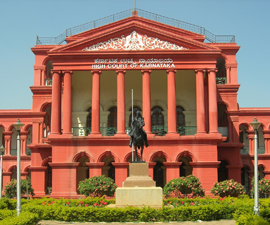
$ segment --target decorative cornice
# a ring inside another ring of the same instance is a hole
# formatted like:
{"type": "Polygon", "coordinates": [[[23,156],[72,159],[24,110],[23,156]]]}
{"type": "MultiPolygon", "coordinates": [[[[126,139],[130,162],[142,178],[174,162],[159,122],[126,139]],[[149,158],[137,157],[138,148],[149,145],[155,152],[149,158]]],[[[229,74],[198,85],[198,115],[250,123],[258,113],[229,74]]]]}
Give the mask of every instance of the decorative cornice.
{"type": "Polygon", "coordinates": [[[82,49],[82,51],[92,51],[107,50],[111,49],[116,50],[128,50],[126,51],[135,50],[152,50],[156,49],[169,50],[188,50],[188,49],[166,41],[163,41],[157,38],[151,37],[147,37],[147,35],[143,35],[145,36],[139,34],[135,31],[133,31],[130,35],[126,36],[121,36],[121,38],[111,38],[110,40],[103,42],[98,43],[86,48],[82,49]]]}

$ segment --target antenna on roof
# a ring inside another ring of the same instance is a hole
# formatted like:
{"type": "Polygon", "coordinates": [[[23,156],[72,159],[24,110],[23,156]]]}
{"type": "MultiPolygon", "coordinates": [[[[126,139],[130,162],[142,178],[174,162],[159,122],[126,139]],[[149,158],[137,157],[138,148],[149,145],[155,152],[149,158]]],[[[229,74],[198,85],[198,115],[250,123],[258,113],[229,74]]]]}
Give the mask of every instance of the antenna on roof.
{"type": "Polygon", "coordinates": [[[132,12],[132,16],[137,16],[138,14],[136,10],[136,0],[134,0],[134,10],[132,12]]]}

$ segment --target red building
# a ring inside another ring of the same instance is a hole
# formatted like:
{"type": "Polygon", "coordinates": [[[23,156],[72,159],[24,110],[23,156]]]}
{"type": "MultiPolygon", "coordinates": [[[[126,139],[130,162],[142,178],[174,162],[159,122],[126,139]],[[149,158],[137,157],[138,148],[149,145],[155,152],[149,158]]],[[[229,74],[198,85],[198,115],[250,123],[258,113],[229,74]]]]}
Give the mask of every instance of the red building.
{"type": "Polygon", "coordinates": [[[31,49],[35,55],[34,74],[34,84],[30,87],[33,94],[33,102],[31,110],[0,110],[0,140],[7,149],[3,158],[3,186],[16,176],[16,131],[12,124],[19,118],[24,125],[21,132],[21,177],[30,176],[36,196],[44,196],[50,192],[52,197],[78,197],[77,186],[79,181],[92,176],[104,174],[115,179],[116,185],[121,186],[128,174],[128,166],[131,159],[131,150],[127,133],[130,125],[132,100],[130,91],[134,89],[134,111],[141,110],[145,121],[145,126],[150,146],[145,150],[143,159],[149,163],[149,174],[156,182],[158,186],[163,186],[171,179],[192,174],[199,178],[208,195],[214,182],[229,179],[233,179],[245,185],[246,189],[250,188],[249,176],[253,176],[254,142],[254,131],[250,124],[255,116],[262,124],[259,130],[259,167],[261,176],[270,177],[270,108],[239,108],[237,101],[237,93],[239,88],[236,55],[240,47],[235,43],[234,36],[226,35],[214,35],[201,27],[138,10],[134,12],[130,10],[67,30],[56,38],[44,38],[38,37],[36,46],[31,49]]]}

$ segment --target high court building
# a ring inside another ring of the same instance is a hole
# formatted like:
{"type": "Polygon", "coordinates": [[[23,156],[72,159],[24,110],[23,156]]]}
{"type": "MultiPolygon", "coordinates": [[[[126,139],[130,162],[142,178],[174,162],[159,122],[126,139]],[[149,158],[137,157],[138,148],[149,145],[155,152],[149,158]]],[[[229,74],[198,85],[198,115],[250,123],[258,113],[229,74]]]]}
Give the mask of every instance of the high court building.
{"type": "Polygon", "coordinates": [[[24,125],[21,129],[21,179],[30,176],[36,196],[69,197],[75,198],[79,196],[77,190],[79,181],[94,176],[104,175],[113,178],[120,188],[128,175],[128,168],[132,155],[128,137],[132,115],[132,89],[134,94],[134,114],[139,110],[144,118],[146,131],[150,146],[144,150],[143,160],[149,163],[149,174],[156,182],[157,186],[163,187],[169,180],[191,174],[198,176],[208,195],[215,182],[230,179],[240,182],[249,190],[254,171],[254,131],[250,124],[256,117],[261,124],[258,131],[259,171],[261,176],[270,179],[270,108],[240,108],[237,102],[237,93],[239,89],[236,55],[240,47],[235,42],[234,35],[215,35],[204,28],[140,10],[128,10],[123,12],[82,25],[67,30],[56,38],[38,38],[35,46],[31,49],[35,56],[33,84],[30,88],[33,95],[32,108],[27,110],[0,110],[0,141],[6,149],[3,158],[3,187],[16,176],[16,138],[17,132],[13,125],[19,118],[24,125]]]}

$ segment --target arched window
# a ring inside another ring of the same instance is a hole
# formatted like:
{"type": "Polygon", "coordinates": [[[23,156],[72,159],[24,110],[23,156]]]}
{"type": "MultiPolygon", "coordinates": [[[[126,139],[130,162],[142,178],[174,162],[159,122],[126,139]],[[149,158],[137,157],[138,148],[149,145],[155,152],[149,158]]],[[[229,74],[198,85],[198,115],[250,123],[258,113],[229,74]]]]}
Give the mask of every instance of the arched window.
{"type": "Polygon", "coordinates": [[[219,164],[218,173],[218,182],[225,181],[223,180],[228,180],[228,171],[227,167],[228,163],[224,160],[221,160],[221,163],[219,164]]]}
{"type": "MultiPolygon", "coordinates": [[[[140,108],[135,106],[136,107],[133,107],[133,119],[136,115],[137,111],[140,111],[141,113],[141,109],[140,108]]],[[[131,128],[132,116],[132,112],[131,112],[129,118],[129,125],[131,128]]],[[[129,111],[131,111],[132,111],[132,109],[131,107],[129,111]]]]}
{"type": "Polygon", "coordinates": [[[227,115],[226,111],[227,111],[226,107],[223,105],[219,104],[218,107],[218,130],[220,134],[221,132],[222,136],[227,137],[227,140],[225,141],[228,141],[229,134],[228,133],[228,122],[227,115]]]}
{"type": "Polygon", "coordinates": [[[29,146],[32,142],[32,127],[29,127],[28,130],[28,132],[26,144],[26,155],[30,155],[29,156],[31,155],[31,151],[28,147],[28,144],[29,146]]]}
{"type": "Polygon", "coordinates": [[[217,60],[216,67],[218,70],[216,74],[216,78],[217,84],[225,84],[227,83],[226,76],[226,71],[225,60],[221,58],[218,58],[217,60]]]}
{"type": "Polygon", "coordinates": [[[52,61],[49,61],[46,65],[46,70],[45,85],[48,86],[52,86],[52,78],[51,71],[53,68],[53,66],[52,61]]]}
{"type": "Polygon", "coordinates": [[[247,130],[249,129],[244,125],[242,125],[240,126],[239,135],[239,142],[243,144],[244,144],[240,151],[241,154],[248,154],[249,152],[249,142],[247,130]]]}
{"type": "Polygon", "coordinates": [[[106,135],[108,136],[112,136],[116,133],[117,129],[117,108],[115,107],[111,107],[109,110],[110,112],[108,116],[108,129],[106,135]]]}
{"type": "Polygon", "coordinates": [[[184,110],[181,106],[177,106],[176,109],[176,115],[177,129],[177,133],[181,134],[179,135],[184,135],[185,133],[185,116],[183,112],[184,112],[184,110]]]}
{"type": "Polygon", "coordinates": [[[162,108],[158,107],[154,107],[153,109],[152,107],[152,112],[153,112],[151,117],[152,129],[152,133],[156,134],[157,135],[165,135],[166,133],[166,131],[164,129],[164,117],[162,113],[162,108]]]}
{"type": "Polygon", "coordinates": [[[46,112],[44,124],[44,134],[43,134],[45,138],[50,134],[51,122],[51,105],[50,105],[46,107],[44,111],[45,112],[46,112]]]}
{"type": "Polygon", "coordinates": [[[186,156],[184,156],[180,158],[179,161],[179,162],[183,162],[182,163],[179,168],[180,170],[180,177],[187,176],[192,174],[192,166],[190,166],[190,162],[192,161],[190,157],[186,156]]]}
{"type": "Polygon", "coordinates": [[[249,168],[247,167],[242,167],[241,172],[241,183],[244,187],[247,193],[248,195],[250,190],[250,185],[249,172],[249,168]]]}

